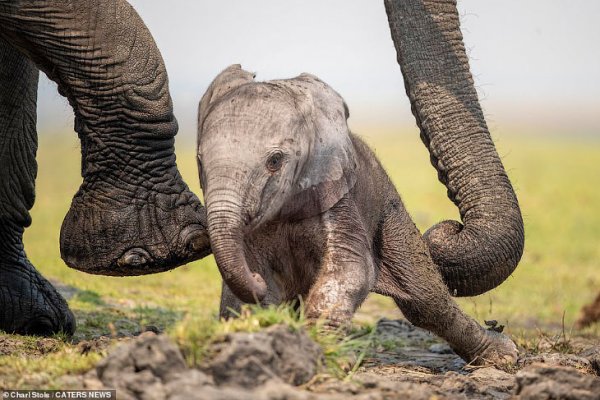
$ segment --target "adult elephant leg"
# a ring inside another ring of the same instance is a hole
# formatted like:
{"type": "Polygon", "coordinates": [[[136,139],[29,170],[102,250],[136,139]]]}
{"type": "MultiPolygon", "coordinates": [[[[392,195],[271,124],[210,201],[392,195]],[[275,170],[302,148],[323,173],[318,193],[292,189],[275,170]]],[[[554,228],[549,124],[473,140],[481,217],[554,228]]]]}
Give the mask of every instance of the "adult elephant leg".
{"type": "Polygon", "coordinates": [[[83,182],[63,223],[61,234],[61,254],[68,266],[92,273],[111,275],[137,275],[167,270],[209,254],[209,243],[205,228],[204,210],[196,196],[191,193],[178,172],[174,151],[174,137],[178,128],[173,112],[165,66],[151,35],[133,8],[125,0],[51,0],[47,1],[21,0],[0,6],[0,35],[32,59],[36,65],[58,84],[60,93],[67,97],[75,113],[75,128],[81,140],[83,182]]]}
{"type": "Polygon", "coordinates": [[[447,187],[450,199],[458,206],[463,224],[453,221],[445,221],[429,229],[425,236],[433,260],[439,267],[445,282],[454,295],[465,296],[481,294],[499,285],[513,272],[523,252],[524,240],[523,223],[517,199],[491,138],[475,90],[461,34],[455,0],[385,0],[392,36],[414,114],[421,131],[421,137],[431,153],[431,159],[440,179],[447,187]]]}
{"type": "Polygon", "coordinates": [[[75,328],[75,320],[65,301],[49,282],[40,275],[26,257],[22,239],[24,228],[31,224],[30,210],[33,205],[35,194],[34,186],[37,169],[35,157],[37,148],[36,115],[37,88],[39,71],[30,61],[16,50],[0,39],[0,330],[13,333],[48,335],[62,331],[72,335],[75,328]]]}

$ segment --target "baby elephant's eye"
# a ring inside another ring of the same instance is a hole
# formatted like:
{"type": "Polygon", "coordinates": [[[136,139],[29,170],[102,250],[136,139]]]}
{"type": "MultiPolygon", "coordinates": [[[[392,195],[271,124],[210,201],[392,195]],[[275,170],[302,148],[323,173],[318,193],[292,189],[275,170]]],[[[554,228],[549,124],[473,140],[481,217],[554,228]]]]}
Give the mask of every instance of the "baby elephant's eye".
{"type": "Polygon", "coordinates": [[[278,171],[282,166],[284,157],[282,153],[278,151],[270,155],[268,159],[267,158],[266,166],[269,171],[274,172],[278,171]]]}

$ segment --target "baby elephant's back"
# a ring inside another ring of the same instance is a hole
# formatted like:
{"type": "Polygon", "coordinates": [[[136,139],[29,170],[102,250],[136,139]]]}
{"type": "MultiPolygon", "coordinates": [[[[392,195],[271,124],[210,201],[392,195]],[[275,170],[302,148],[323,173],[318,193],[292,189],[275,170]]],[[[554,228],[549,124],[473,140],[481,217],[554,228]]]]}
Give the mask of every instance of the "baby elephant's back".
{"type": "Polygon", "coordinates": [[[374,152],[364,141],[354,134],[351,134],[351,139],[357,155],[357,172],[356,183],[351,193],[362,216],[367,228],[371,235],[375,235],[376,231],[385,215],[387,209],[392,206],[403,208],[399,194],[390,179],[374,152]]]}

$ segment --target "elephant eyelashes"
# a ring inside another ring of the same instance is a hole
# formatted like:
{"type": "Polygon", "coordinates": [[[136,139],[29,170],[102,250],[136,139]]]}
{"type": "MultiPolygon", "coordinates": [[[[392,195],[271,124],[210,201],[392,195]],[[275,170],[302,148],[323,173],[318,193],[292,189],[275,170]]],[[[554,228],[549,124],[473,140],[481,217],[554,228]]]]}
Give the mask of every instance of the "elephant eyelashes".
{"type": "Polygon", "coordinates": [[[282,166],[284,157],[282,153],[280,152],[275,152],[267,159],[266,166],[269,171],[274,172],[278,171],[282,166]]]}

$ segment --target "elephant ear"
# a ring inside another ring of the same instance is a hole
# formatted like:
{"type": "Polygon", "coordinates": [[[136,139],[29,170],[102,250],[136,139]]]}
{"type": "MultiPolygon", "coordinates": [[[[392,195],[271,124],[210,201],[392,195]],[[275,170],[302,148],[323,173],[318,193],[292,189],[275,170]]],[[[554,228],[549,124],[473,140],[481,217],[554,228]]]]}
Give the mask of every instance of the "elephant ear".
{"type": "Polygon", "coordinates": [[[203,123],[211,108],[215,104],[226,95],[242,85],[253,82],[256,74],[243,70],[240,64],[233,64],[221,72],[213,81],[210,85],[200,101],[198,113],[198,133],[201,135],[203,123]]]}
{"type": "Polygon", "coordinates": [[[282,214],[291,219],[304,219],[327,211],[340,201],[355,186],[357,165],[356,155],[347,124],[348,108],[339,94],[315,76],[308,74],[303,74],[291,80],[273,82],[294,93],[297,108],[303,115],[305,133],[308,137],[309,148],[304,164],[295,181],[294,194],[282,210],[282,214]]]}

